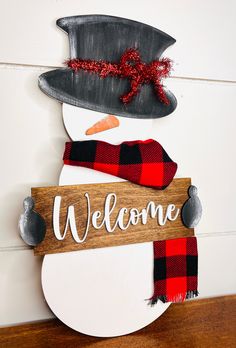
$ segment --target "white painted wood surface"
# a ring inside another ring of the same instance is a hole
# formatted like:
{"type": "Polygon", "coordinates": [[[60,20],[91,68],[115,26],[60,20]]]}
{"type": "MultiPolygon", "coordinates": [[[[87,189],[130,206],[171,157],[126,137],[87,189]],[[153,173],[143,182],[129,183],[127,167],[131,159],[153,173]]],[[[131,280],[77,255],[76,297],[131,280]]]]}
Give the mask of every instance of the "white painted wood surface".
{"type": "Polygon", "coordinates": [[[178,42],[167,52],[176,62],[174,75],[182,78],[168,80],[168,85],[178,98],[178,106],[174,114],[153,123],[153,134],[179,165],[178,176],[191,176],[198,187],[203,204],[204,213],[202,221],[197,229],[199,245],[199,289],[202,297],[236,293],[236,257],[234,252],[236,245],[236,186],[234,182],[236,171],[236,139],[234,135],[236,128],[234,101],[236,92],[235,49],[234,41],[235,33],[235,26],[234,22],[236,3],[230,0],[222,1],[170,0],[162,1],[156,0],[139,3],[135,1],[101,1],[64,0],[58,1],[0,0],[1,17],[0,28],[0,80],[2,85],[0,98],[1,112],[0,145],[1,170],[0,211],[1,230],[0,235],[0,326],[46,318],[52,316],[43,299],[40,282],[41,260],[33,257],[32,251],[24,250],[25,246],[18,236],[17,223],[23,198],[29,194],[31,186],[56,185],[62,165],[61,159],[65,142],[68,138],[63,127],[60,104],[41,93],[37,86],[37,76],[51,66],[60,65],[68,55],[67,36],[55,26],[55,21],[58,17],[78,14],[103,13],[136,19],[158,27],[176,38],[178,42]],[[202,81],[200,79],[224,80],[227,82],[202,81]]]}
{"type": "Polygon", "coordinates": [[[146,0],[145,2],[133,0],[98,0],[50,0],[43,0],[39,1],[33,0],[0,0],[1,7],[0,40],[1,44],[0,57],[0,62],[57,66],[62,64],[69,55],[67,38],[65,34],[57,28],[55,22],[57,18],[73,15],[90,14],[104,14],[124,17],[144,22],[168,33],[177,39],[176,44],[166,52],[176,63],[174,75],[179,76],[231,80],[236,80],[236,72],[235,67],[236,55],[234,42],[236,34],[235,21],[235,0],[178,0],[146,0]]]}
{"type": "MultiPolygon", "coordinates": [[[[153,243],[141,243],[134,245],[125,245],[117,247],[104,248],[68,253],[45,255],[42,267],[42,287],[45,298],[52,311],[60,320],[73,329],[84,334],[100,337],[111,337],[125,335],[141,329],[156,320],[169,307],[170,303],[163,304],[160,300],[155,306],[148,306],[147,300],[153,295],[153,243]]],[[[94,136],[87,137],[85,133],[88,128],[106,115],[97,112],[63,104],[63,122],[70,137],[74,140],[84,140],[95,139],[109,142],[113,144],[118,144],[126,140],[140,139],[145,140],[151,134],[153,120],[137,120],[118,116],[120,127],[109,131],[98,133],[94,136]]],[[[87,168],[64,165],[62,169],[59,181],[59,185],[98,183],[123,181],[120,178],[87,168]]]]}
{"type": "Polygon", "coordinates": [[[30,68],[27,69],[19,67],[15,68],[0,66],[0,80],[4,88],[1,88],[1,117],[2,123],[0,132],[1,174],[0,207],[0,219],[1,223],[0,246],[25,245],[17,233],[17,220],[22,208],[21,203],[25,196],[29,195],[31,186],[36,186],[39,184],[52,185],[56,184],[59,176],[62,165],[61,160],[65,142],[68,138],[64,129],[61,118],[61,108],[60,104],[41,93],[37,85],[37,79],[42,70],[30,68]]]}
{"type": "Polygon", "coordinates": [[[73,252],[49,255],[45,256],[42,267],[42,287],[47,302],[55,315],[68,326],[81,333],[98,337],[113,337],[128,334],[141,329],[156,320],[171,304],[158,302],[155,306],[149,306],[147,300],[153,293],[153,243],[142,243],[130,245],[73,252]]]}
{"type": "MultiPolygon", "coordinates": [[[[5,251],[0,252],[0,326],[7,326],[19,323],[40,320],[53,317],[53,316],[46,304],[42,293],[40,280],[42,259],[39,257],[34,257],[32,251],[24,250],[20,251],[5,251]]],[[[236,235],[227,234],[222,236],[202,237],[198,237],[199,263],[199,284],[200,298],[225,295],[229,295],[235,293],[235,278],[236,268],[235,255],[236,235]]]]}
{"type": "Polygon", "coordinates": [[[32,250],[23,250],[19,251],[4,251],[0,252],[0,326],[14,325],[14,324],[32,321],[41,320],[45,318],[49,318],[53,316],[43,298],[41,287],[41,267],[42,261],[41,257],[34,257],[32,250]]]}

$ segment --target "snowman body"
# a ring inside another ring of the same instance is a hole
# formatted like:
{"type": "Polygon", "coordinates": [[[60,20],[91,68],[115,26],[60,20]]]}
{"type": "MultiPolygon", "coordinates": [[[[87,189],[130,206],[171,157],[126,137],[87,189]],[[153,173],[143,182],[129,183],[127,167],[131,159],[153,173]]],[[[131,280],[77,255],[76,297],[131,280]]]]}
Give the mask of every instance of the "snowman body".
{"type": "MultiPolygon", "coordinates": [[[[153,242],[79,251],[48,255],[44,257],[42,269],[42,285],[46,301],[56,316],[69,327],[84,334],[100,337],[112,337],[127,334],[140,329],[151,323],[163,313],[168,307],[169,303],[164,304],[159,301],[154,307],[149,306],[147,300],[152,296],[153,288],[153,242]]],[[[85,131],[105,115],[98,112],[63,104],[63,118],[65,127],[72,140],[89,140],[93,139],[106,141],[115,144],[130,140],[144,140],[150,138],[154,121],[148,120],[119,117],[120,125],[119,127],[90,136],[85,136],[85,131]]],[[[90,184],[125,181],[114,176],[86,168],[64,165],[60,176],[59,185],[90,184]]]]}

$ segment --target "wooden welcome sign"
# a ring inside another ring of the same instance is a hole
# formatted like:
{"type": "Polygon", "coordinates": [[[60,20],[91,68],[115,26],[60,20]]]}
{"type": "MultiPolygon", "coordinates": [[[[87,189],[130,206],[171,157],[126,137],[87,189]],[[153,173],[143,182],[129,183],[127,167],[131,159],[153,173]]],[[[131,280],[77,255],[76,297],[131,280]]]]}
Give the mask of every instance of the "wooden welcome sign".
{"type": "Polygon", "coordinates": [[[34,250],[37,255],[87,249],[129,244],[184,237],[193,236],[195,230],[184,227],[181,218],[181,209],[188,197],[188,189],[191,184],[190,178],[184,179],[176,179],[163,191],[153,189],[140,186],[127,182],[100,184],[87,184],[71,186],[61,186],[37,188],[32,188],[32,197],[35,202],[35,209],[44,219],[46,223],[46,237],[34,250]]]}

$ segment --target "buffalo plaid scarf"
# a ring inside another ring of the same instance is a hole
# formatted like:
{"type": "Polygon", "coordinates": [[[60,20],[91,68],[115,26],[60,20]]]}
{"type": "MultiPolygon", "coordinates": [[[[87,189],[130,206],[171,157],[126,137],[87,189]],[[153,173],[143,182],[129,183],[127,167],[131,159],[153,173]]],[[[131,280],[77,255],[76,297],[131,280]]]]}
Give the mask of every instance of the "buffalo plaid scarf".
{"type": "Polygon", "coordinates": [[[198,283],[197,275],[198,271],[198,262],[197,241],[195,237],[191,237],[187,238],[182,238],[169,240],[157,241],[153,242],[154,252],[154,292],[150,302],[152,305],[156,303],[159,298],[163,303],[167,302],[181,302],[186,299],[194,297],[198,295],[197,287],[198,283]]]}
{"type": "Polygon", "coordinates": [[[130,141],[124,142],[119,145],[114,145],[101,141],[93,140],[85,141],[67,142],[63,159],[65,164],[90,168],[120,177],[140,185],[151,187],[158,189],[164,189],[170,184],[177,170],[177,164],[172,161],[159,143],[151,139],[144,141],[130,141]]]}
{"type": "MultiPolygon", "coordinates": [[[[123,178],[137,184],[158,189],[165,189],[171,182],[177,170],[177,164],[173,162],[160,144],[154,140],[150,139],[145,141],[132,141],[124,142],[118,145],[114,145],[101,141],[93,140],[85,141],[67,142],[66,145],[63,159],[65,164],[90,168],[123,178]]],[[[178,302],[198,295],[197,286],[198,261],[197,246],[197,242],[195,237],[177,239],[153,242],[154,252],[154,291],[150,301],[153,306],[159,299],[163,302],[178,302]]]]}

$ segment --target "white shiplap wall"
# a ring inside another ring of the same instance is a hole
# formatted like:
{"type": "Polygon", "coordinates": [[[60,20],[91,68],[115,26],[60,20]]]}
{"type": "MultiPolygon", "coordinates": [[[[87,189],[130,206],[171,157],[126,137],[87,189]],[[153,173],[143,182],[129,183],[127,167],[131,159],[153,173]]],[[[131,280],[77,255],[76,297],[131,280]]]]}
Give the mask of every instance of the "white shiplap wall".
{"type": "Polygon", "coordinates": [[[236,187],[234,180],[236,173],[236,120],[234,106],[236,94],[236,51],[234,43],[236,31],[235,20],[236,3],[232,0],[177,0],[116,1],[102,0],[50,0],[0,0],[1,19],[0,24],[0,75],[1,87],[0,102],[1,110],[0,147],[1,164],[0,177],[1,186],[0,198],[0,326],[48,318],[52,315],[43,298],[40,282],[41,259],[33,256],[18,236],[17,224],[23,198],[30,194],[30,186],[56,185],[62,164],[61,157],[67,136],[62,124],[61,105],[40,92],[37,86],[37,77],[51,67],[61,66],[69,54],[67,36],[55,26],[56,18],[71,15],[97,13],[121,16],[141,21],[155,26],[176,38],[178,42],[165,53],[176,62],[173,78],[169,79],[168,85],[178,98],[178,107],[173,115],[153,122],[153,131],[155,136],[179,164],[178,176],[191,176],[198,187],[204,210],[203,218],[197,229],[199,248],[199,289],[202,297],[236,293],[236,257],[234,252],[236,245],[236,187]]]}

